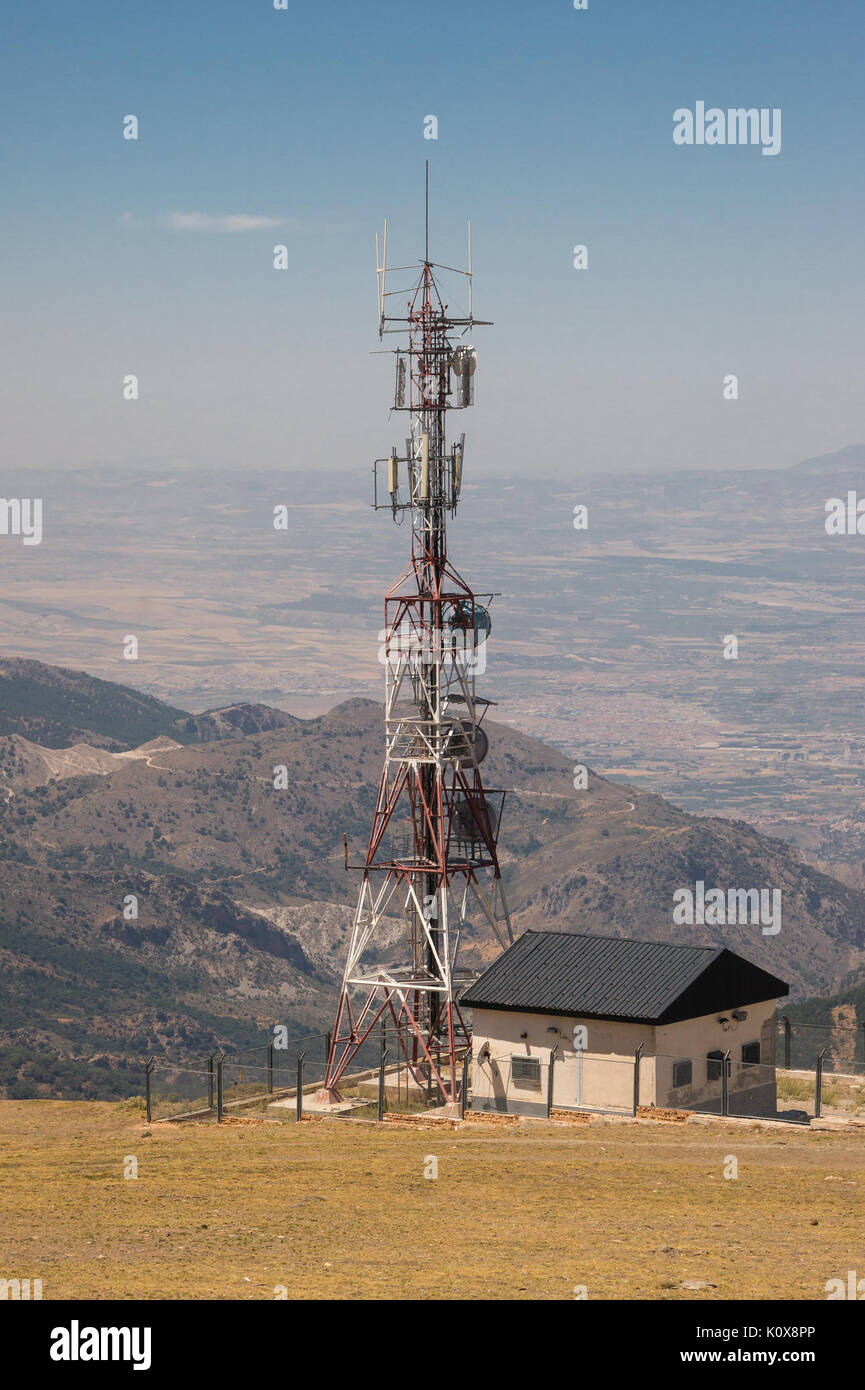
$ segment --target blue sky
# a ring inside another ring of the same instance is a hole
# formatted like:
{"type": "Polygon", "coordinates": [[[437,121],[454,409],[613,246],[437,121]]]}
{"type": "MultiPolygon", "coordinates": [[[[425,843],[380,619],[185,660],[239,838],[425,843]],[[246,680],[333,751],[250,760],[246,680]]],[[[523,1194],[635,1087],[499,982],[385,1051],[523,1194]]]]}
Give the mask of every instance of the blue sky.
{"type": "Polygon", "coordinates": [[[391,443],[391,363],[376,356],[374,235],[388,215],[392,260],[411,261],[423,254],[423,159],[431,160],[433,258],[463,264],[466,218],[473,218],[476,311],[496,324],[477,331],[476,407],[467,425],[475,464],[484,475],[528,471],[560,477],[670,467],[779,466],[865,438],[861,424],[863,40],[861,8],[853,3],[591,0],[585,13],[568,3],[298,4],[277,12],[271,0],[20,5],[5,14],[0,100],[4,210],[0,232],[0,292],[4,306],[2,402],[5,457],[31,466],[189,461],[221,467],[364,468],[391,443]],[[674,109],[706,105],[782,108],[782,151],[772,159],[751,147],[676,147],[672,139],[674,109]],[[274,220],[241,232],[217,230],[230,215],[274,220]],[[131,371],[141,378],[141,399],[124,403],[119,383],[131,371]],[[739,375],[739,401],[721,399],[724,374],[739,375]],[[271,268],[275,242],[289,246],[289,270],[271,268]],[[589,270],[572,269],[574,244],[589,246],[589,270]],[[122,140],[122,118],[139,116],[139,140],[122,140]],[[438,116],[439,140],[423,139],[424,115],[438,116]]]}

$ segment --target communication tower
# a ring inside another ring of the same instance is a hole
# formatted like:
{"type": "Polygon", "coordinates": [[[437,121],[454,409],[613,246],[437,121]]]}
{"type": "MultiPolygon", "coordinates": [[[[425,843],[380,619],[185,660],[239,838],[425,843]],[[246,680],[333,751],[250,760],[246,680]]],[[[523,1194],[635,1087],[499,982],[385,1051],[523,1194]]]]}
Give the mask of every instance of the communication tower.
{"type": "Polygon", "coordinates": [[[411,559],[385,596],[380,655],[386,669],[385,758],[350,940],[322,1098],[338,1099],[340,1081],[375,1028],[384,1021],[415,1081],[449,1105],[460,1100],[459,1058],[470,1041],[458,998],[475,974],[459,965],[460,943],[468,924],[490,928],[503,948],[513,940],[497,854],[504,791],[484,788],[480,768],[489,746],[482,722],[492,702],[476,693],[476,679],[484,669],[491,594],[475,594],[448,559],[446,518],[456,515],[464,476],[465,434],[449,441],[446,413],[472,405],[477,354],[468,337],[481,321],[473,317],[471,223],[468,229],[468,269],[460,272],[429,259],[428,166],[425,253],[417,280],[409,290],[388,289],[388,274],[417,271],[417,266],[387,267],[387,221],[382,242],[376,237],[379,335],[402,335],[405,344],[394,348],[395,376],[394,410],[408,415],[409,437],[373,466],[374,507],[411,522],[411,559]],[[380,924],[395,915],[404,918],[405,963],[366,963],[381,956],[380,924]],[[436,272],[459,274],[467,279],[468,311],[457,317],[442,300],[436,272]]]}

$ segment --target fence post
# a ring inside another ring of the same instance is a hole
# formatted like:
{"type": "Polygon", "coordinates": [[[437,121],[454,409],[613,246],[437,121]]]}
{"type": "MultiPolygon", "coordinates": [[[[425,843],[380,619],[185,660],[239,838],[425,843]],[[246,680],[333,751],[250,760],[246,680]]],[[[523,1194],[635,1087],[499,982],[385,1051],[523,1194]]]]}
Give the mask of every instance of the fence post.
{"type": "Polygon", "coordinates": [[[154,1064],[155,1059],[152,1055],[146,1062],[145,1067],[145,1089],[146,1111],[146,1119],[149,1125],[152,1117],[151,1104],[151,1074],[154,1064]]]}
{"type": "Polygon", "coordinates": [[[209,1109],[212,1111],[214,1104],[214,1054],[208,1055],[208,1101],[209,1109]]]}
{"type": "Polygon", "coordinates": [[[223,1116],[223,1065],[225,1058],[225,1054],[221,1052],[217,1058],[217,1122],[221,1124],[223,1116]]]}
{"type": "Polygon", "coordinates": [[[815,1118],[820,1119],[822,1111],[822,1094],[823,1064],[826,1048],[824,1047],[817,1056],[815,1083],[815,1118]]]}
{"type": "Polygon", "coordinates": [[[559,1052],[559,1045],[557,1042],[550,1050],[547,1091],[546,1112],[546,1117],[549,1121],[553,1104],[554,1068],[554,1064],[556,1057],[559,1052]]]}
{"type": "Polygon", "coordinates": [[[470,1050],[467,1046],[463,1060],[460,1106],[461,1119],[465,1118],[467,1103],[468,1077],[470,1056],[470,1050]]]}
{"type": "Polygon", "coordinates": [[[300,1054],[297,1063],[296,1092],[296,1119],[298,1122],[302,1119],[303,1107],[303,1075],[305,1051],[300,1054]]]}
{"type": "Polygon", "coordinates": [[[268,1094],[273,1094],[273,1059],[274,1045],[272,1041],[268,1046],[267,1053],[267,1086],[268,1094]]]}
{"type": "Polygon", "coordinates": [[[386,1049],[383,1049],[381,1055],[379,1074],[377,1117],[379,1121],[383,1121],[385,1091],[385,1069],[388,1053],[386,1049]]]}
{"type": "Polygon", "coordinates": [[[726,1117],[729,1113],[729,1078],[730,1052],[729,1050],[724,1053],[722,1060],[722,1116],[726,1117]]]}
{"type": "Polygon", "coordinates": [[[644,1044],[640,1043],[635,1050],[633,1085],[633,1116],[636,1117],[640,1102],[640,1070],[641,1056],[644,1044]]]}
{"type": "Polygon", "coordinates": [[[785,1014],[782,1018],[784,1026],[784,1036],[785,1058],[784,1068],[788,1071],[791,1067],[791,1025],[788,1017],[785,1014]]]}

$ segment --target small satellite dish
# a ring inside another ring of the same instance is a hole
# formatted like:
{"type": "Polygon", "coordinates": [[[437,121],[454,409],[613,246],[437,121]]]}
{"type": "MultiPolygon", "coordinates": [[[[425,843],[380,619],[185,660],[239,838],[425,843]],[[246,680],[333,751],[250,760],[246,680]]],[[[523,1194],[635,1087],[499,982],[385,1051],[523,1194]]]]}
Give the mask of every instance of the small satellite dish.
{"type": "Polygon", "coordinates": [[[442,624],[452,631],[473,631],[474,643],[476,647],[485,642],[491,631],[491,619],[487,609],[471,600],[458,600],[443,607],[442,624]]]}
{"type": "Polygon", "coordinates": [[[486,734],[480,726],[469,720],[462,720],[452,726],[446,745],[446,755],[456,761],[460,768],[467,768],[480,764],[485,758],[489,750],[489,742],[486,734]]]}

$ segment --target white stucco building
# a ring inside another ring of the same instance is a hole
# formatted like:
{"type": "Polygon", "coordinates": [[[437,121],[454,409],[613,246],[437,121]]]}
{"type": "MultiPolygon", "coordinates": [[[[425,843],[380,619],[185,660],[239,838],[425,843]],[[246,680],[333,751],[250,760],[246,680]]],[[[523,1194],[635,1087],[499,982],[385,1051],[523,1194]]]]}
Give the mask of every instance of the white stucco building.
{"type": "Polygon", "coordinates": [[[639,1047],[639,1105],[721,1111],[725,1057],[729,1114],[771,1115],[776,1111],[775,1058],[775,1012],[777,999],[788,993],[788,984],[727,949],[554,932],[527,931],[472,984],[460,1001],[473,1010],[472,1109],[543,1116],[551,1099],[554,1107],[632,1112],[639,1047]]]}

